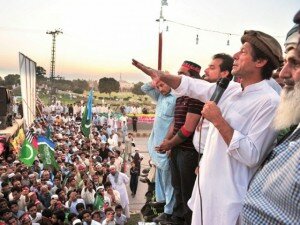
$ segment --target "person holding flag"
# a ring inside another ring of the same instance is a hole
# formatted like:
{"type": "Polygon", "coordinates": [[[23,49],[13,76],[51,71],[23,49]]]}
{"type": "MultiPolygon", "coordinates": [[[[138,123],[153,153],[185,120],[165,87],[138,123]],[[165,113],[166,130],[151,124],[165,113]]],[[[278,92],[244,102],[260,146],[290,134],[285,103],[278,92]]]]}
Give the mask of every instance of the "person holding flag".
{"type": "Polygon", "coordinates": [[[89,93],[87,105],[86,106],[83,113],[81,126],[81,130],[83,133],[85,137],[89,137],[89,136],[91,129],[92,111],[93,93],[93,89],[91,89],[89,93]]]}
{"type": "Polygon", "coordinates": [[[38,139],[38,148],[41,159],[44,165],[44,168],[47,168],[48,166],[52,166],[56,169],[59,170],[59,166],[55,159],[54,152],[55,144],[49,139],[44,136],[39,136],[38,139]]]}

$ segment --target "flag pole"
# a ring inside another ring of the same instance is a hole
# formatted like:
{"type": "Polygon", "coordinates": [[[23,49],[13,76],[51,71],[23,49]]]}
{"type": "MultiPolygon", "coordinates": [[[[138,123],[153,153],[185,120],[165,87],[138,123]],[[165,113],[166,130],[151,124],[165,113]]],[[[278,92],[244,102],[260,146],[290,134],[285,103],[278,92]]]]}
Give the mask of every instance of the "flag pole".
{"type": "MultiPolygon", "coordinates": [[[[34,115],[34,114],[32,110],[29,106],[24,98],[22,98],[22,102],[23,100],[29,110],[31,113],[33,117],[34,115]]],[[[27,125],[27,129],[29,126],[31,126],[26,123],[26,117],[25,120],[25,124],[27,125]]],[[[27,122],[29,122],[28,120],[27,122]]]]}
{"type": "MultiPolygon", "coordinates": [[[[90,148],[90,159],[92,159],[92,145],[91,138],[92,140],[91,136],[92,138],[92,133],[93,119],[93,114],[91,113],[92,114],[91,119],[90,134],[89,133],[90,148]]],[[[92,90],[91,94],[93,95],[93,85],[91,89],[92,90]]],[[[93,108],[93,104],[92,102],[92,106],[93,108]]]]}

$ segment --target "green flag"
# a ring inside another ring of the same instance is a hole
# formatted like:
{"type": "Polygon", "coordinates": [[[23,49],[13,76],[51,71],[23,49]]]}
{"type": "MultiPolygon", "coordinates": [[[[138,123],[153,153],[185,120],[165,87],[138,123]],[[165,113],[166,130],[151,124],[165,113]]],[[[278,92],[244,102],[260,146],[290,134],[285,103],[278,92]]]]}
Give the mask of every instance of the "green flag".
{"type": "Polygon", "coordinates": [[[88,97],[88,101],[83,113],[81,126],[81,130],[83,133],[85,137],[89,137],[91,127],[92,119],[92,107],[93,95],[93,91],[91,90],[88,97]]]}
{"type": "Polygon", "coordinates": [[[104,198],[101,194],[97,193],[96,196],[93,206],[94,209],[97,210],[102,210],[103,208],[104,202],[104,198]]]}
{"type": "Polygon", "coordinates": [[[39,152],[45,168],[52,166],[58,170],[59,170],[59,166],[55,159],[54,155],[54,151],[55,145],[52,141],[47,138],[43,136],[39,136],[38,139],[38,146],[39,152]]]}
{"type": "Polygon", "coordinates": [[[38,152],[35,150],[27,139],[24,140],[19,157],[19,160],[25,164],[25,165],[30,166],[32,165],[38,152]]]}

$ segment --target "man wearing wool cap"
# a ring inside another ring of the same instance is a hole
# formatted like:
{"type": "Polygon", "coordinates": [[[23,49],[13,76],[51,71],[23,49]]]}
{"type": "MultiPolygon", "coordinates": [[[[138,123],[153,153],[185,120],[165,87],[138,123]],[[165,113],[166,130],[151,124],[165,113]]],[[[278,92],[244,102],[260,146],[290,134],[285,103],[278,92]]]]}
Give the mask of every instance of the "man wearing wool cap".
{"type": "Polygon", "coordinates": [[[285,47],[286,57],[284,65],[279,75],[284,81],[285,85],[281,93],[281,98],[274,121],[274,125],[277,130],[285,131],[285,135],[278,136],[276,145],[264,162],[262,168],[256,173],[249,186],[249,189],[244,202],[242,217],[243,224],[299,224],[300,220],[300,210],[299,206],[300,186],[299,187],[300,178],[299,174],[300,170],[300,115],[300,58],[297,54],[297,45],[300,36],[298,30],[300,25],[296,25],[289,31],[284,45],[285,47]]]}
{"type": "Polygon", "coordinates": [[[210,122],[204,151],[199,168],[199,177],[196,181],[199,187],[196,191],[201,193],[195,201],[199,202],[200,210],[193,212],[191,225],[229,225],[240,224],[239,216],[250,179],[254,174],[268,152],[269,148],[276,138],[276,130],[271,126],[279,100],[279,96],[268,84],[266,80],[270,78],[273,70],[279,67],[283,60],[280,44],[271,36],[259,31],[246,31],[241,39],[242,45],[240,49],[234,56],[232,74],[241,79],[241,84],[231,81],[219,101],[218,105],[210,100],[216,88],[216,84],[184,76],[166,76],[162,71],[149,70],[143,65],[139,63],[133,64],[147,74],[166,83],[174,89],[173,93],[179,96],[186,95],[192,98],[196,98],[205,103],[201,115],[210,122]]]}

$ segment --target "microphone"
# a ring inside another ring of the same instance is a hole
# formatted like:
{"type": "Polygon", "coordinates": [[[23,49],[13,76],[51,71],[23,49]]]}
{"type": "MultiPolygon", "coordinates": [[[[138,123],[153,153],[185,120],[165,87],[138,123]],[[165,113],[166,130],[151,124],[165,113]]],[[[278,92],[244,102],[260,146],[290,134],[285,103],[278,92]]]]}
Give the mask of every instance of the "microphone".
{"type": "Polygon", "coordinates": [[[230,81],[229,79],[225,77],[226,78],[221,78],[217,83],[216,89],[215,90],[210,100],[210,101],[214,101],[217,105],[219,101],[224,92],[228,86],[230,81]]]}

